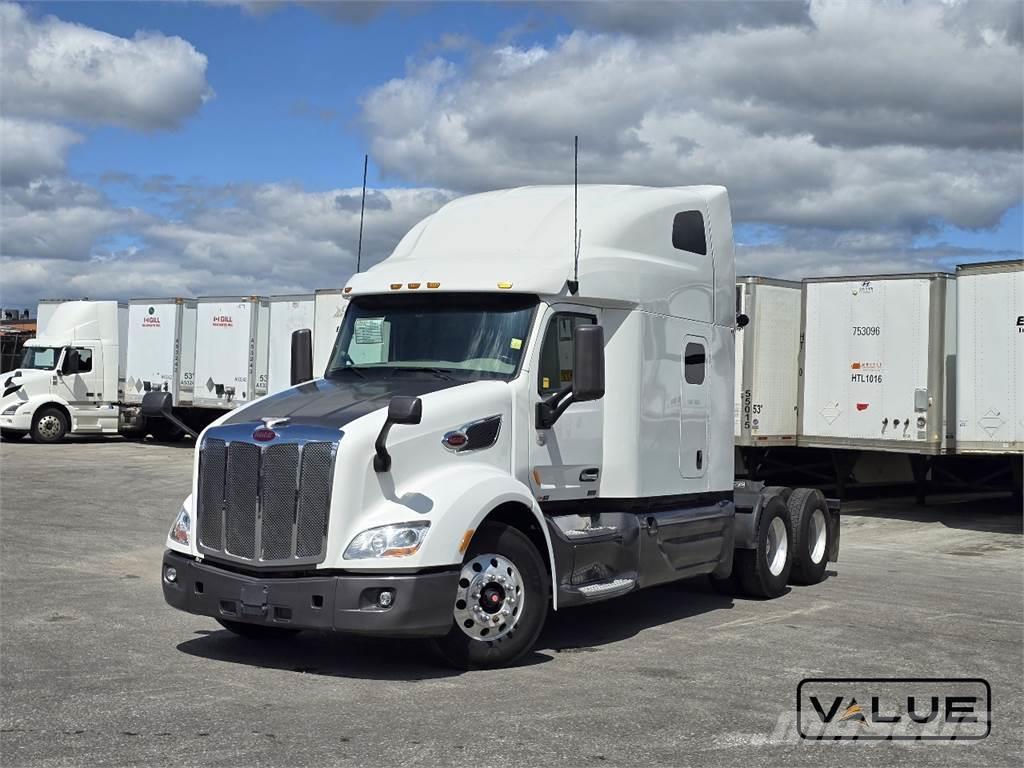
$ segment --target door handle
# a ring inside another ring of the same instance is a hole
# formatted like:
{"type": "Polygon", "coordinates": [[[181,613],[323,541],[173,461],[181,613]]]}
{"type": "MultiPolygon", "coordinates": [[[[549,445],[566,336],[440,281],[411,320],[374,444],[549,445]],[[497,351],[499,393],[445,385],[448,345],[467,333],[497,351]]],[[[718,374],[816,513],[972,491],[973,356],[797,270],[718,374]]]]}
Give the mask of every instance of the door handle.
{"type": "Polygon", "coordinates": [[[701,449],[696,452],[696,468],[701,470],[703,462],[703,453],[701,449]]]}
{"type": "Polygon", "coordinates": [[[599,476],[599,468],[588,468],[581,471],[579,478],[580,482],[596,482],[599,476]]]}

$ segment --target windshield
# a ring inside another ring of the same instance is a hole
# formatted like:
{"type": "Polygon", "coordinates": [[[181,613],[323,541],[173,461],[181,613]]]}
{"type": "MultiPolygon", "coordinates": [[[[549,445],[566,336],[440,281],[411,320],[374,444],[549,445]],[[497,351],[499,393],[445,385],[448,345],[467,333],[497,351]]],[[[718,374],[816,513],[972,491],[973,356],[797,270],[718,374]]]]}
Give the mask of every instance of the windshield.
{"type": "Polygon", "coordinates": [[[347,309],[326,373],[328,377],[351,371],[363,373],[378,369],[395,372],[401,370],[418,371],[461,379],[492,378],[511,380],[517,373],[537,299],[531,296],[483,294],[438,294],[356,297],[347,309]]]}
{"type": "Polygon", "coordinates": [[[51,370],[55,369],[60,356],[62,347],[25,347],[23,356],[20,367],[24,369],[51,370]]]}

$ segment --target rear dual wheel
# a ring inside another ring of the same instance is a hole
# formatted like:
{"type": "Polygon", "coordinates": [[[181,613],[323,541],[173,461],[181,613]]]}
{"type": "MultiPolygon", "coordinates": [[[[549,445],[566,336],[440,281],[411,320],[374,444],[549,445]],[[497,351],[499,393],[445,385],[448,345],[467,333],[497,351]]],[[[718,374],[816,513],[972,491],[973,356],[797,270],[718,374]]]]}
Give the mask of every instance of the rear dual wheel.
{"type": "Polygon", "coordinates": [[[830,513],[823,495],[819,490],[798,488],[790,495],[787,506],[792,522],[795,555],[791,577],[791,583],[802,585],[810,585],[819,583],[824,579],[831,542],[830,513]]]}
{"type": "Polygon", "coordinates": [[[755,549],[739,549],[735,551],[733,569],[734,583],[746,595],[759,598],[774,598],[784,593],[792,570],[794,557],[792,524],[787,506],[780,496],[771,496],[762,509],[758,526],[755,549]]]}

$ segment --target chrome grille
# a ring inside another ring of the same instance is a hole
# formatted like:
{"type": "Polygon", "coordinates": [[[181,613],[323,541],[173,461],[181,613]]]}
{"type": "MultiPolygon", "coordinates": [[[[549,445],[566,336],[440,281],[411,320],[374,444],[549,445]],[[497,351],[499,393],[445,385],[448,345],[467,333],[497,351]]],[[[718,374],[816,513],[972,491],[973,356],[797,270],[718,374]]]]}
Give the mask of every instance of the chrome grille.
{"type": "Polygon", "coordinates": [[[243,430],[231,429],[227,440],[216,437],[205,438],[200,450],[197,502],[197,529],[199,550],[204,553],[257,564],[276,565],[318,563],[324,558],[336,442],[324,441],[278,442],[268,445],[256,444],[243,439],[252,433],[252,426],[243,430]]]}

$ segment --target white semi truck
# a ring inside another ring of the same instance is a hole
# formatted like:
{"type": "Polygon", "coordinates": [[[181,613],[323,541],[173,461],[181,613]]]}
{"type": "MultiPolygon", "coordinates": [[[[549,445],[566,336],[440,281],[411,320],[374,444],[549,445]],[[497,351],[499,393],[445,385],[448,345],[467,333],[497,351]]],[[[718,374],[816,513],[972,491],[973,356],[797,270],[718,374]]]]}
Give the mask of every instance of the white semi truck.
{"type": "Polygon", "coordinates": [[[527,187],[455,199],[412,229],[384,262],[352,278],[344,293],[349,299],[334,351],[321,377],[313,380],[309,331],[296,331],[291,349],[292,388],[240,406],[205,429],[198,440],[193,484],[168,533],[160,574],[166,601],[177,609],[214,618],[233,633],[252,638],[277,637],[310,628],[374,635],[431,637],[445,660],[463,669],[511,664],[533,647],[549,610],[589,604],[662,583],[708,573],[719,587],[765,598],[782,595],[788,583],[814,584],[839,554],[839,508],[816,491],[735,482],[732,426],[735,326],[734,252],[728,195],[722,187],[661,188],[587,186],[578,188],[579,246],[574,250],[574,187],[527,187]]]}
{"type": "Polygon", "coordinates": [[[0,434],[6,440],[23,438],[27,433],[37,442],[57,442],[69,434],[115,434],[122,429],[136,425],[138,410],[122,410],[126,357],[125,344],[128,316],[128,306],[112,301],[70,301],[59,304],[49,315],[38,337],[26,341],[20,368],[2,375],[3,392],[0,401],[0,434]]]}

